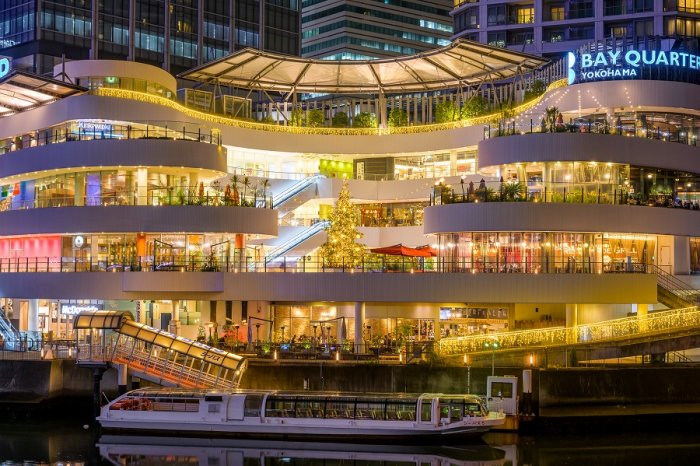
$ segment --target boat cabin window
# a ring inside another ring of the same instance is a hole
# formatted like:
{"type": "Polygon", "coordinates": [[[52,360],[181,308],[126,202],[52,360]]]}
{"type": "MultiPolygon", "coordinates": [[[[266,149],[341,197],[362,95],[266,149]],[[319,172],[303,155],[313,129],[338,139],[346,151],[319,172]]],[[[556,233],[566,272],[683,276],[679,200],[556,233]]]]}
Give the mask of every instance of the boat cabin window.
{"type": "Polygon", "coordinates": [[[421,421],[428,422],[430,422],[432,417],[432,405],[431,400],[426,401],[424,400],[421,405],[421,421]]]}
{"type": "Polygon", "coordinates": [[[415,401],[407,400],[387,400],[386,405],[385,420],[398,420],[415,421],[415,417],[416,405],[415,401]]]}
{"type": "Polygon", "coordinates": [[[323,418],[325,410],[324,408],[325,404],[325,400],[305,399],[299,398],[301,399],[297,399],[295,406],[295,416],[302,418],[323,418]]]}
{"type": "Polygon", "coordinates": [[[187,412],[199,412],[199,399],[183,398],[151,397],[127,397],[117,401],[110,406],[110,410],[144,411],[187,412]]]}
{"type": "Polygon", "coordinates": [[[464,406],[464,400],[440,400],[440,419],[447,419],[451,422],[460,420],[463,418],[464,406]]]}
{"type": "Polygon", "coordinates": [[[205,401],[210,402],[219,402],[223,401],[223,397],[220,395],[206,395],[205,397],[205,401]]]}
{"type": "Polygon", "coordinates": [[[256,395],[246,395],[244,406],[244,417],[260,417],[260,409],[262,401],[263,395],[254,394],[256,395]]]}
{"type": "Polygon", "coordinates": [[[265,417],[294,417],[295,412],[294,409],[295,399],[284,399],[269,397],[266,404],[265,411],[265,417]]]}
{"type": "Polygon", "coordinates": [[[481,416],[485,414],[482,409],[482,407],[479,403],[467,402],[465,404],[465,416],[481,416]]]}
{"type": "Polygon", "coordinates": [[[326,418],[350,419],[354,419],[355,415],[355,399],[331,398],[326,399],[326,409],[325,414],[326,418]]]}

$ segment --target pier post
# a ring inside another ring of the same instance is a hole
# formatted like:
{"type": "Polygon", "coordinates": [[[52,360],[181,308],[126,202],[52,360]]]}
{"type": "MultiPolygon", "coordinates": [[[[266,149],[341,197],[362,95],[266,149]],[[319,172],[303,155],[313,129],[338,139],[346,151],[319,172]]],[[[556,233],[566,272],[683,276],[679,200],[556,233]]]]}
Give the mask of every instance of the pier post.
{"type": "Polygon", "coordinates": [[[121,395],[127,392],[128,377],[127,368],[126,364],[120,363],[121,364],[116,364],[117,368],[117,372],[118,394],[121,395]]]}
{"type": "Polygon", "coordinates": [[[95,367],[93,370],[93,413],[95,418],[100,415],[101,401],[101,380],[104,373],[106,369],[101,367],[95,367]]]}

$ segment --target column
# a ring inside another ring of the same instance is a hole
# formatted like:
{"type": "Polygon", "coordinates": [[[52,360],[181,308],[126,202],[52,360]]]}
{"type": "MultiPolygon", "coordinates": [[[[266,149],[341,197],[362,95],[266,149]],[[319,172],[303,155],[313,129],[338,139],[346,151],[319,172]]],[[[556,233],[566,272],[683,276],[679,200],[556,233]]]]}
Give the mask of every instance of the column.
{"type": "Polygon", "coordinates": [[[81,172],[75,175],[74,200],[74,206],[85,206],[86,172],[81,172]]]}
{"type": "Polygon", "coordinates": [[[39,318],[38,314],[39,310],[39,299],[29,299],[28,302],[28,312],[27,331],[32,332],[39,331],[39,324],[38,326],[39,318]]]}
{"type": "Polygon", "coordinates": [[[457,151],[455,150],[451,150],[449,156],[450,154],[450,171],[449,175],[451,176],[458,175],[457,158],[457,151]]]}
{"type": "Polygon", "coordinates": [[[136,58],[135,53],[135,33],[136,25],[135,27],[136,19],[136,0],[129,0],[129,24],[128,55],[127,59],[130,61],[135,61],[136,58]]]}
{"type": "Polygon", "coordinates": [[[354,350],[356,354],[361,354],[365,352],[364,336],[365,316],[366,308],[364,302],[355,302],[354,323],[354,328],[355,346],[354,350]]]}
{"type": "Polygon", "coordinates": [[[117,372],[118,394],[121,395],[127,392],[128,377],[127,368],[126,364],[120,363],[116,364],[117,368],[117,372]]]}
{"type": "Polygon", "coordinates": [[[89,58],[93,60],[98,59],[98,53],[99,41],[98,43],[99,25],[98,12],[99,0],[92,0],[91,7],[91,21],[92,25],[91,30],[91,46],[89,54],[89,58]]]}
{"type": "Polygon", "coordinates": [[[179,309],[180,300],[172,300],[172,316],[171,320],[169,324],[169,332],[179,336],[180,333],[179,309]]]}
{"type": "Polygon", "coordinates": [[[636,310],[637,317],[639,321],[639,332],[646,332],[648,323],[647,321],[649,304],[633,304],[632,307],[634,312],[636,310]]]}
{"type": "MultiPolygon", "coordinates": [[[[136,172],[136,205],[148,205],[148,168],[138,168],[136,172]]],[[[157,193],[160,195],[167,194],[165,193],[157,193]]]]}
{"type": "Polygon", "coordinates": [[[673,273],[677,275],[686,275],[690,274],[690,246],[689,237],[685,236],[674,236],[673,251],[674,258],[673,263],[673,273]]]}
{"type": "Polygon", "coordinates": [[[566,317],[567,339],[567,343],[576,343],[578,340],[577,330],[574,328],[578,326],[578,304],[566,304],[566,317]]]}

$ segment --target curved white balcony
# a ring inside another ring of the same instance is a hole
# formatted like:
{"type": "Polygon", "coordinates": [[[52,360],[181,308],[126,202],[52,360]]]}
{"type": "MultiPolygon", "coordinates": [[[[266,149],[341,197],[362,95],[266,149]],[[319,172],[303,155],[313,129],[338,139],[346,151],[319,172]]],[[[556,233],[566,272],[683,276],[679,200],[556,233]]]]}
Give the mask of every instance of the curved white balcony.
{"type": "Polygon", "coordinates": [[[526,202],[470,202],[427,207],[424,212],[424,234],[467,232],[512,231],[592,232],[658,234],[686,236],[700,236],[700,211],[674,208],[626,205],[526,202]]]}
{"type": "Polygon", "coordinates": [[[57,169],[96,167],[165,167],[209,170],[220,176],[227,172],[226,151],[219,145],[186,140],[158,139],[100,139],[98,140],[74,141],[37,146],[14,151],[0,156],[0,178],[57,169]]]}
{"type": "Polygon", "coordinates": [[[0,236],[67,233],[136,232],[150,233],[167,232],[236,233],[277,236],[277,211],[267,208],[242,207],[234,206],[167,205],[153,206],[99,206],[44,208],[0,212],[0,236]]]}
{"type": "Polygon", "coordinates": [[[594,162],[624,164],[636,166],[671,169],[696,173],[700,171],[700,151],[697,147],[685,144],[665,142],[653,139],[589,133],[534,133],[530,134],[503,136],[484,140],[479,143],[478,169],[482,169],[493,166],[532,162],[594,162]]]}

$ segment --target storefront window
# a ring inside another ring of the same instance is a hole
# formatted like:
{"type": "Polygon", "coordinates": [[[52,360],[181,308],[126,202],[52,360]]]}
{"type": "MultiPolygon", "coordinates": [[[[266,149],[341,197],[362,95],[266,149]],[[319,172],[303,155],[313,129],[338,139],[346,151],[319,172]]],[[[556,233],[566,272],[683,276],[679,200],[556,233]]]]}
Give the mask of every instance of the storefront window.
{"type": "Polygon", "coordinates": [[[690,273],[693,274],[700,274],[700,238],[696,237],[694,238],[690,238],[690,264],[691,262],[690,273]]]}
{"type": "Polygon", "coordinates": [[[588,273],[616,271],[624,271],[630,266],[654,264],[656,255],[656,237],[649,235],[526,232],[518,233],[468,233],[439,235],[438,250],[438,266],[445,270],[474,272],[513,273],[588,273]]]}

